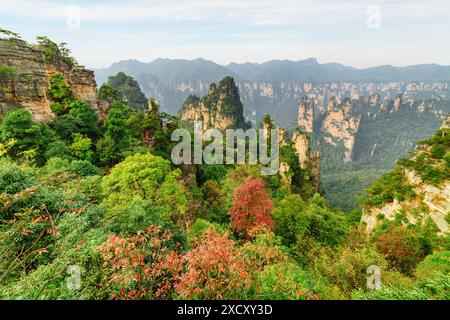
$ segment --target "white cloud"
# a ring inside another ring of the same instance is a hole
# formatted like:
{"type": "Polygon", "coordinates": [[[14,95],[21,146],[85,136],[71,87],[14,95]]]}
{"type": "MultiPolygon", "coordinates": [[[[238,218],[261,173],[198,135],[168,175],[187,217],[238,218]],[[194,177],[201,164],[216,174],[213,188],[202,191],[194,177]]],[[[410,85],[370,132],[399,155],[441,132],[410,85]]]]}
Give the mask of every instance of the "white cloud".
{"type": "MultiPolygon", "coordinates": [[[[150,20],[177,21],[202,21],[215,22],[231,21],[246,22],[252,25],[286,25],[319,20],[323,22],[352,20],[365,16],[367,7],[375,4],[381,8],[384,16],[393,19],[403,19],[407,20],[427,17],[440,18],[450,17],[450,6],[449,1],[443,0],[415,1],[395,1],[390,0],[376,1],[369,1],[341,0],[337,1],[311,0],[282,0],[278,1],[268,0],[199,0],[189,1],[183,0],[147,1],[121,1],[107,3],[94,1],[80,5],[83,19],[100,22],[112,22],[150,20]]],[[[46,19],[65,19],[67,15],[67,8],[70,4],[64,4],[58,1],[44,0],[33,1],[29,0],[0,0],[0,14],[16,15],[26,17],[46,19]]]]}

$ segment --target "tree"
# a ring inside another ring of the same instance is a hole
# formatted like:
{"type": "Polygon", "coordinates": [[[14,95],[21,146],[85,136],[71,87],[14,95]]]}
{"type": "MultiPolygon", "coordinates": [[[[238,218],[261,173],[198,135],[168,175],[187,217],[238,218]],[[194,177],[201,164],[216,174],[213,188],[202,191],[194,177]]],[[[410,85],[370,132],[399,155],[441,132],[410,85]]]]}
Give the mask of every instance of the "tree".
{"type": "Polygon", "coordinates": [[[70,103],[74,100],[73,95],[70,89],[67,85],[62,74],[59,73],[55,75],[50,79],[50,87],[49,92],[52,99],[52,102],[50,106],[53,112],[57,115],[62,115],[68,113],[70,107],[70,103]]]}
{"type": "Polygon", "coordinates": [[[21,38],[19,34],[17,33],[6,29],[0,28],[0,35],[16,39],[20,39],[21,38]]]}
{"type": "Polygon", "coordinates": [[[131,143],[131,135],[130,130],[127,126],[127,122],[123,103],[116,103],[108,112],[108,116],[104,123],[106,129],[105,134],[103,139],[99,140],[97,147],[101,164],[103,165],[110,166],[121,161],[124,157],[124,153],[130,149],[131,143]]]}
{"type": "Polygon", "coordinates": [[[73,134],[79,132],[79,129],[82,125],[81,121],[77,118],[70,114],[66,114],[55,117],[49,124],[49,125],[56,133],[60,138],[62,140],[66,143],[71,143],[73,134]]]}
{"type": "Polygon", "coordinates": [[[391,268],[395,268],[407,275],[411,275],[419,262],[423,260],[426,254],[426,248],[420,238],[415,233],[415,232],[403,226],[395,226],[386,233],[379,236],[375,239],[377,250],[384,255],[391,268]]]}
{"type": "Polygon", "coordinates": [[[97,139],[100,135],[100,131],[97,122],[99,118],[95,111],[91,107],[88,103],[78,100],[74,100],[70,105],[70,110],[69,114],[78,119],[77,123],[78,123],[77,127],[78,132],[87,136],[93,139],[97,139]]]}
{"type": "Polygon", "coordinates": [[[73,156],[83,160],[91,160],[93,152],[92,153],[91,146],[92,144],[91,139],[79,133],[75,133],[74,135],[73,133],[73,143],[68,146],[68,149],[72,152],[73,156]]]}
{"type": "Polygon", "coordinates": [[[31,113],[23,109],[18,109],[8,112],[5,116],[1,125],[1,130],[2,140],[6,142],[13,139],[15,143],[9,150],[9,154],[15,157],[19,155],[19,153],[39,148],[44,143],[40,126],[33,123],[31,113]]]}
{"type": "Polygon", "coordinates": [[[232,227],[245,238],[249,238],[253,228],[263,226],[273,230],[273,222],[270,213],[272,209],[272,202],[265,192],[263,182],[248,176],[243,185],[237,188],[234,193],[234,201],[232,206],[228,211],[230,218],[232,227]]]}
{"type": "Polygon", "coordinates": [[[108,79],[107,85],[117,90],[117,92],[121,99],[127,102],[134,110],[139,111],[145,111],[147,104],[147,99],[136,80],[122,72],[118,72],[116,76],[110,76],[108,79]]]}
{"type": "Polygon", "coordinates": [[[337,244],[343,239],[346,230],[345,225],[344,216],[337,213],[328,208],[324,200],[317,194],[306,202],[302,200],[300,196],[295,194],[290,194],[278,202],[273,214],[273,217],[276,223],[275,232],[282,237],[284,244],[291,246],[299,242],[304,242],[310,240],[329,246],[337,244]]]}
{"type": "Polygon", "coordinates": [[[134,203],[148,203],[158,208],[154,214],[158,214],[164,218],[175,218],[179,214],[185,213],[187,206],[187,200],[184,193],[183,188],[177,180],[181,174],[180,169],[172,170],[170,162],[160,157],[148,154],[136,154],[132,156],[128,156],[124,161],[116,165],[105,179],[102,184],[106,197],[104,202],[112,213],[121,208],[127,207],[134,203]]]}
{"type": "Polygon", "coordinates": [[[73,68],[79,66],[77,62],[71,55],[70,49],[67,48],[67,44],[63,42],[58,44],[54,42],[45,36],[36,36],[38,47],[43,49],[45,58],[49,61],[57,61],[59,60],[64,62],[69,65],[69,67],[73,68]]]}

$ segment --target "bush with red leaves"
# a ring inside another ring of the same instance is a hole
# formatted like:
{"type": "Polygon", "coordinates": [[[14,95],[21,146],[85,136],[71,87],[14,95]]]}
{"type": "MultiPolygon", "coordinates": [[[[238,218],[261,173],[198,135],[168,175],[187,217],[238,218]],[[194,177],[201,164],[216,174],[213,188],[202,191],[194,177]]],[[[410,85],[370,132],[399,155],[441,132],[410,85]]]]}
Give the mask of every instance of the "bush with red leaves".
{"type": "Polygon", "coordinates": [[[147,228],[146,233],[127,238],[116,236],[112,236],[98,248],[104,257],[104,266],[113,271],[110,279],[116,286],[117,292],[111,295],[111,299],[170,299],[173,292],[173,288],[175,280],[175,275],[182,271],[182,261],[177,249],[181,249],[179,245],[174,251],[173,245],[170,244],[172,237],[170,230],[161,230],[161,227],[153,225],[147,228]]]}
{"type": "Polygon", "coordinates": [[[403,226],[395,227],[388,232],[380,236],[376,240],[376,246],[378,251],[384,255],[390,266],[390,267],[395,268],[407,275],[411,275],[419,262],[423,260],[427,252],[426,247],[420,238],[415,233],[415,232],[403,226]]]}
{"type": "Polygon", "coordinates": [[[194,299],[243,299],[251,284],[248,266],[243,255],[239,251],[235,245],[235,242],[229,239],[227,235],[223,235],[209,228],[202,237],[198,238],[194,244],[194,248],[189,251],[183,258],[186,268],[186,272],[179,277],[175,289],[181,298],[194,299]]]}
{"type": "Polygon", "coordinates": [[[263,181],[248,177],[242,186],[235,188],[233,206],[228,211],[230,218],[232,227],[245,238],[247,239],[251,238],[251,231],[256,228],[265,227],[273,231],[274,224],[270,214],[272,210],[272,201],[265,192],[263,181]]]}

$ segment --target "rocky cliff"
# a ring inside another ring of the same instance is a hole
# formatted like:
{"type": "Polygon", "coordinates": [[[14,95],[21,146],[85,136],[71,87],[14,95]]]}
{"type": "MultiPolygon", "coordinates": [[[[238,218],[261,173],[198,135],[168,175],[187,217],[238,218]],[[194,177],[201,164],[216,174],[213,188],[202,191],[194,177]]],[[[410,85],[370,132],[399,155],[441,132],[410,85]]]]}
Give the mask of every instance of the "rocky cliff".
{"type": "Polygon", "coordinates": [[[213,83],[209,86],[208,94],[201,98],[194,96],[189,96],[185,101],[180,111],[180,118],[184,121],[188,122],[203,121],[203,129],[214,128],[218,128],[223,130],[229,128],[244,128],[245,124],[243,113],[243,106],[240,99],[239,90],[235,84],[234,79],[230,77],[226,77],[217,84],[213,83]]]}
{"type": "MultiPolygon", "coordinates": [[[[450,116],[434,137],[422,143],[410,160],[404,160],[400,162],[401,166],[400,175],[397,179],[402,181],[403,185],[394,190],[395,197],[380,205],[375,205],[371,199],[375,199],[380,196],[375,189],[369,190],[370,197],[368,202],[369,206],[364,209],[361,220],[369,234],[385,219],[391,221],[401,218],[403,224],[422,225],[426,223],[427,219],[432,220],[439,235],[449,234],[450,196],[450,139],[450,116]],[[404,190],[409,190],[404,196],[404,190]]],[[[389,190],[393,186],[385,186],[389,190]]]]}
{"type": "Polygon", "coordinates": [[[78,67],[73,67],[64,61],[56,59],[49,61],[45,56],[43,49],[36,46],[32,46],[20,39],[10,38],[12,39],[0,39],[0,66],[1,70],[8,70],[0,74],[0,117],[10,109],[15,108],[24,108],[30,111],[34,120],[40,122],[50,120],[54,116],[50,108],[50,100],[48,92],[50,85],[50,80],[54,75],[59,73],[63,75],[65,81],[70,88],[75,98],[89,103],[94,109],[98,109],[98,100],[96,84],[93,71],[78,67]]]}
{"type": "Polygon", "coordinates": [[[310,115],[313,114],[314,105],[308,104],[300,105],[298,123],[307,128],[318,127],[313,133],[319,149],[326,153],[334,151],[337,155],[334,159],[344,163],[349,162],[376,162],[384,157],[389,153],[389,159],[396,159],[407,154],[414,146],[415,141],[419,140],[433,133],[450,110],[450,102],[439,99],[423,100],[406,99],[401,95],[396,95],[394,99],[382,98],[380,94],[373,94],[355,99],[345,98],[340,104],[336,98],[332,98],[316,118],[312,120],[310,115]],[[396,152],[392,147],[397,147],[398,157],[392,157],[396,152]],[[422,130],[417,130],[418,126],[422,130]]]}

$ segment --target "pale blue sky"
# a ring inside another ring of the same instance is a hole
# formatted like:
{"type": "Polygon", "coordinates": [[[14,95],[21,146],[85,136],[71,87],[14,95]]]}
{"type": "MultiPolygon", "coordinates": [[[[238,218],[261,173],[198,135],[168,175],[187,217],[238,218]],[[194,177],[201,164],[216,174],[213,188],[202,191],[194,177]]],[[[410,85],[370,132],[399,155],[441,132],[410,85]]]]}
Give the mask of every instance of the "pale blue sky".
{"type": "Polygon", "coordinates": [[[159,57],[192,59],[200,57],[224,64],[231,62],[261,62],[272,59],[285,59],[298,60],[314,57],[321,63],[337,62],[356,67],[367,67],[384,64],[403,65],[426,63],[450,64],[450,0],[409,1],[395,0],[372,1],[358,0],[278,0],[216,0],[114,1],[0,0],[0,26],[20,33],[26,40],[33,41],[36,35],[47,35],[57,41],[67,42],[75,57],[83,64],[92,68],[108,67],[113,62],[125,59],[137,59],[144,62],[151,61],[159,57]],[[67,23],[70,16],[76,14],[78,9],[80,13],[80,28],[69,28],[67,23]],[[375,28],[376,22],[368,19],[377,15],[369,12],[371,7],[380,12],[379,29],[375,28]]]}

